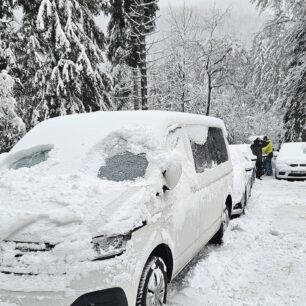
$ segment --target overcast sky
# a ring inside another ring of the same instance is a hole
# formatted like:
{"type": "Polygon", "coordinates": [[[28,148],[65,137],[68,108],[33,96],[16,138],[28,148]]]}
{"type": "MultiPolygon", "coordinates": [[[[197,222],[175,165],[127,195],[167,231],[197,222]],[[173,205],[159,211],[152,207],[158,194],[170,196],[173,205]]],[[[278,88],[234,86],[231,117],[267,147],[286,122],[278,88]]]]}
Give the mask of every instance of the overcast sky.
{"type": "MultiPolygon", "coordinates": [[[[187,6],[196,7],[198,12],[205,14],[205,11],[215,6],[216,8],[225,9],[229,8],[231,13],[228,23],[226,26],[226,31],[231,34],[235,32],[235,36],[249,47],[251,46],[251,43],[255,33],[259,32],[263,25],[266,18],[265,16],[260,16],[254,5],[251,5],[249,0],[185,0],[186,7],[187,6]]],[[[170,4],[173,8],[183,6],[184,0],[159,0],[160,14],[164,19],[167,15],[167,10],[170,4]]],[[[97,20],[98,23],[105,32],[108,20],[109,19],[104,16],[100,16],[97,20]]]]}
{"type": "MultiPolygon", "coordinates": [[[[202,11],[205,15],[205,11],[214,6],[221,9],[230,9],[230,16],[227,28],[228,33],[234,33],[241,40],[249,46],[255,33],[259,32],[263,25],[266,17],[258,14],[258,11],[254,5],[250,4],[250,0],[185,0],[185,6],[189,6],[196,7],[198,12],[202,11]]],[[[167,14],[167,8],[170,4],[173,7],[183,6],[184,0],[159,0],[160,10],[161,8],[160,14],[163,15],[167,14]]]]}

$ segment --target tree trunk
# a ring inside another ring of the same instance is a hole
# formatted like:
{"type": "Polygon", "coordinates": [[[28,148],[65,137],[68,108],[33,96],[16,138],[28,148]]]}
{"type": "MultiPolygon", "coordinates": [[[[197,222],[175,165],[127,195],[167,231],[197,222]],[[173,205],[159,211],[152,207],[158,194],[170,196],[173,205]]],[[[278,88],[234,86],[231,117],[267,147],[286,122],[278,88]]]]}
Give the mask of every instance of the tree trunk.
{"type": "Polygon", "coordinates": [[[185,112],[185,91],[183,91],[181,99],[181,111],[184,112],[185,112]]]}
{"type": "Polygon", "coordinates": [[[145,23],[145,13],[143,0],[140,0],[140,4],[139,11],[141,18],[140,22],[139,49],[139,65],[141,76],[141,104],[142,110],[148,110],[148,102],[147,79],[146,50],[146,44],[145,23]]]}
{"type": "Polygon", "coordinates": [[[184,57],[183,63],[183,67],[181,67],[182,72],[183,86],[182,101],[182,105],[181,103],[182,108],[182,112],[185,112],[185,96],[186,84],[186,80],[185,67],[186,67],[185,63],[185,59],[184,57]]]}
{"type": "Polygon", "coordinates": [[[211,96],[212,90],[211,81],[211,77],[208,73],[208,90],[207,105],[206,116],[209,116],[210,112],[211,102],[211,96]]]}
{"type": "Polygon", "coordinates": [[[139,100],[138,83],[138,68],[134,68],[133,71],[133,90],[134,110],[139,110],[139,100]]]}

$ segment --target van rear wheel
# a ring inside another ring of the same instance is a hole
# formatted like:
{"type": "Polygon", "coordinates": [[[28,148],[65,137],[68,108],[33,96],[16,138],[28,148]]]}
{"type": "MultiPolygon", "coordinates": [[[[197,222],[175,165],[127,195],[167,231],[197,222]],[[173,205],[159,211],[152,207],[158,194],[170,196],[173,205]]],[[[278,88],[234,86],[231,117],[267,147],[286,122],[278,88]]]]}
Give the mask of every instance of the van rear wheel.
{"type": "Polygon", "coordinates": [[[222,216],[222,220],[221,225],[219,229],[215,235],[214,235],[210,241],[210,243],[218,245],[220,245],[223,243],[223,239],[224,233],[226,230],[230,221],[230,210],[228,205],[226,205],[223,212],[222,216]]]}
{"type": "Polygon", "coordinates": [[[162,258],[158,257],[150,257],[146,264],[142,273],[138,290],[137,297],[136,306],[162,306],[166,303],[167,291],[167,268],[162,258]]]}

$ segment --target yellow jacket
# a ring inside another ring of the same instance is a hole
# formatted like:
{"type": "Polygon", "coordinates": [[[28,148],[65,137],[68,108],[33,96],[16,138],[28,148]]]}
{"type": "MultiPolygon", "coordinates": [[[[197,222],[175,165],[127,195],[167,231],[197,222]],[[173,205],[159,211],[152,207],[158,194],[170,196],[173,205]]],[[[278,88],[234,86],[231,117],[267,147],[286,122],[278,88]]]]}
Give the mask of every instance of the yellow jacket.
{"type": "Polygon", "coordinates": [[[266,141],[269,143],[264,147],[262,149],[263,154],[269,155],[269,154],[273,152],[273,145],[271,140],[266,141]]]}

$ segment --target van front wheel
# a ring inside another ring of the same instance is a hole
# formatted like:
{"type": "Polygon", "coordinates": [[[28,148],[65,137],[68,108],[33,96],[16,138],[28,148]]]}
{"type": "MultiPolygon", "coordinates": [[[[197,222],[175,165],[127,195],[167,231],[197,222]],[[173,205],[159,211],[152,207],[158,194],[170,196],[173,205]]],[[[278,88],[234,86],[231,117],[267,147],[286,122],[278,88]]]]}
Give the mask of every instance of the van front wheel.
{"type": "Polygon", "coordinates": [[[136,306],[162,306],[166,303],[167,291],[167,268],[162,258],[158,257],[150,257],[146,264],[141,277],[139,286],[137,296],[136,306]]]}

